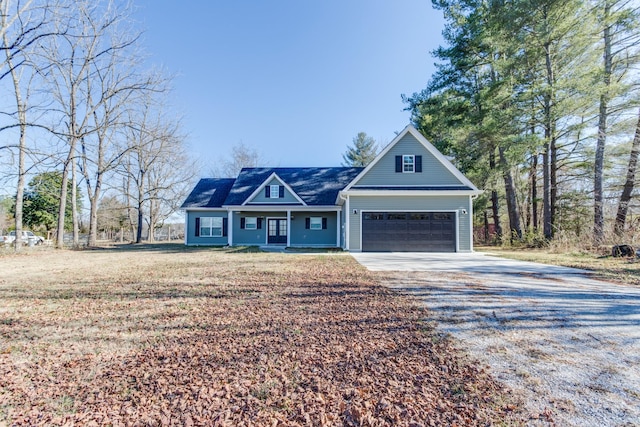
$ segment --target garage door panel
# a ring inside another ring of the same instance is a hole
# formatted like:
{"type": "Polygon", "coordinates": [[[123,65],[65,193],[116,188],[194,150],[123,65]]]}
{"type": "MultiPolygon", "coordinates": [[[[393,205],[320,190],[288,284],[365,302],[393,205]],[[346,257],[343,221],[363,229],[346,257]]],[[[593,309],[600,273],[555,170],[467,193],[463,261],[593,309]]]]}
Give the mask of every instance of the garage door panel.
{"type": "Polygon", "coordinates": [[[450,212],[368,212],[363,214],[362,223],[362,251],[418,251],[455,252],[455,214],[450,212]]]}

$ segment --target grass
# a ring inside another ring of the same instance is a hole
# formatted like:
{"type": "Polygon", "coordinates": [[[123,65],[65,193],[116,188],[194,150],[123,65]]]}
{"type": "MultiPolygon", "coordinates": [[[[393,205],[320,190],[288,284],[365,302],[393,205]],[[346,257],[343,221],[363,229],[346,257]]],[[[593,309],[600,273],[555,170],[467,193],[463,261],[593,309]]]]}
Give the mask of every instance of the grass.
{"type": "Polygon", "coordinates": [[[591,272],[592,277],[599,279],[636,286],[640,286],[640,260],[633,258],[616,258],[588,252],[581,252],[555,253],[548,250],[540,249],[520,249],[496,247],[487,247],[474,247],[477,251],[507,258],[584,269],[591,272]]]}
{"type": "Polygon", "coordinates": [[[80,251],[45,249],[2,255],[3,272],[0,286],[0,425],[289,425],[409,425],[416,423],[479,425],[519,422],[501,385],[457,351],[450,341],[437,335],[427,312],[412,300],[378,285],[377,279],[348,256],[259,253],[253,248],[194,248],[163,243],[157,245],[127,245],[80,251]]]}

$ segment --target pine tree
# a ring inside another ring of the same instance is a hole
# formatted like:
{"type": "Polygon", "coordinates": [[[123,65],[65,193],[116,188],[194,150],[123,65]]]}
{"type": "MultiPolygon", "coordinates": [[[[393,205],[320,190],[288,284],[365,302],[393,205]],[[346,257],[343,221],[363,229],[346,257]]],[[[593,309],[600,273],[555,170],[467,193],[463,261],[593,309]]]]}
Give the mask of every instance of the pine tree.
{"type": "Polygon", "coordinates": [[[378,146],[374,138],[370,137],[364,132],[359,132],[355,138],[353,138],[353,146],[349,147],[343,155],[343,166],[360,167],[365,167],[374,160],[378,152],[378,146]]]}

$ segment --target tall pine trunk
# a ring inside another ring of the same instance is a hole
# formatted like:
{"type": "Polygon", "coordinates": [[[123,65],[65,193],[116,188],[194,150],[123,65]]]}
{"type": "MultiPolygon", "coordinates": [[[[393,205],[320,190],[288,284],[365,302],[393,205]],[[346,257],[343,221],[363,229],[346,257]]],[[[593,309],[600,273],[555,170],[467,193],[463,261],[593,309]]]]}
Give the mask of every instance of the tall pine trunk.
{"type": "Polygon", "coordinates": [[[638,120],[630,154],[626,179],[619,201],[615,223],[614,230],[617,235],[621,236],[624,232],[629,203],[634,187],[638,158],[640,151],[640,110],[638,116],[638,120]]]}
{"type": "MultiPolygon", "coordinates": [[[[499,200],[497,190],[493,189],[491,193],[492,213],[495,231],[497,241],[501,241],[502,237],[502,229],[500,221],[499,212],[499,200]]],[[[495,148],[490,148],[489,160],[490,170],[493,171],[496,169],[495,154],[495,148]]]]}
{"type": "Polygon", "coordinates": [[[517,204],[516,191],[513,178],[505,157],[505,151],[503,147],[499,147],[499,156],[505,188],[507,207],[510,229],[509,238],[511,241],[514,237],[514,233],[518,239],[522,239],[522,232],[520,222],[520,217],[517,204]]]}
{"type": "Polygon", "coordinates": [[[596,147],[594,169],[594,218],[593,241],[595,245],[601,244],[604,238],[604,220],[603,197],[603,175],[604,155],[607,133],[608,104],[609,96],[609,90],[611,82],[612,64],[611,39],[609,19],[610,11],[610,2],[605,0],[603,20],[605,24],[603,32],[604,49],[603,56],[604,68],[603,81],[604,85],[603,92],[600,97],[597,142],[596,147]]]}

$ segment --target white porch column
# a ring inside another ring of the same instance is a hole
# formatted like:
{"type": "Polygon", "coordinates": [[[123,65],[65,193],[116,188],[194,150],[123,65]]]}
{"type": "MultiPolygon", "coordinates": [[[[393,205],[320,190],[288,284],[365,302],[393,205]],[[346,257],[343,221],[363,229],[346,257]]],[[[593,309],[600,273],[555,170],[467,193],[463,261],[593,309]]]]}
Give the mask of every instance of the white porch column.
{"type": "Polygon", "coordinates": [[[291,211],[289,210],[287,210],[287,247],[290,247],[291,245],[291,211]]]}
{"type": "Polygon", "coordinates": [[[342,228],[341,225],[340,210],[336,210],[336,247],[340,247],[340,237],[342,228]]]}
{"type": "Polygon", "coordinates": [[[345,206],[345,248],[346,250],[350,250],[350,223],[349,219],[351,215],[350,202],[350,198],[348,194],[346,199],[345,206]]]}
{"type": "Polygon", "coordinates": [[[233,245],[233,211],[228,209],[227,233],[228,241],[228,245],[231,246],[233,245]]]}

